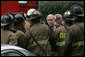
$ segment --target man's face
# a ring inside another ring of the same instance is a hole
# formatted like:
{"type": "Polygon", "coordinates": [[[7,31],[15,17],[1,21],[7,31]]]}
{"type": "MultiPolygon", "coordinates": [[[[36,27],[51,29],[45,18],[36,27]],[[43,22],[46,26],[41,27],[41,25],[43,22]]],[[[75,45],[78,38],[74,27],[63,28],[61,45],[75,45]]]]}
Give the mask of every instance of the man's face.
{"type": "Polygon", "coordinates": [[[63,23],[62,22],[62,17],[59,17],[61,18],[54,21],[57,22],[59,24],[63,23]]]}
{"type": "Polygon", "coordinates": [[[57,22],[59,25],[60,23],[60,19],[54,21],[57,22]]]}
{"type": "Polygon", "coordinates": [[[47,22],[49,26],[54,26],[55,21],[54,18],[55,17],[49,16],[47,18],[47,22]]]}

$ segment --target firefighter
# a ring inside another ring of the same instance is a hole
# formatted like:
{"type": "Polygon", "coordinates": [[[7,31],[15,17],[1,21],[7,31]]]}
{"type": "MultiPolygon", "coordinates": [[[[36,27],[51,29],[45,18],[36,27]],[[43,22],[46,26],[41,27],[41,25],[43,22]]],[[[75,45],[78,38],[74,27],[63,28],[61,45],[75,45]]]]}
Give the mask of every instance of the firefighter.
{"type": "Polygon", "coordinates": [[[17,44],[15,43],[16,41],[15,39],[14,41],[11,39],[17,38],[15,36],[16,30],[14,28],[14,22],[15,20],[12,14],[8,13],[6,14],[4,14],[1,18],[1,43],[4,44],[17,44]],[[12,42],[11,43],[11,41],[12,41],[12,42]]]}
{"type": "Polygon", "coordinates": [[[14,22],[15,28],[16,30],[20,30],[25,33],[26,32],[25,27],[25,22],[26,18],[24,14],[25,13],[17,13],[14,15],[15,19],[15,24],[14,22]]]}
{"type": "Polygon", "coordinates": [[[40,20],[42,17],[42,15],[39,11],[31,9],[29,11],[28,9],[27,16],[29,20],[30,18],[31,24],[31,25],[27,32],[25,34],[24,39],[24,43],[23,41],[24,45],[24,49],[25,47],[28,51],[29,50],[38,56],[49,56],[51,52],[51,49],[49,41],[48,41],[50,37],[50,31],[48,26],[44,24],[40,24],[40,20]]]}
{"type": "Polygon", "coordinates": [[[15,13],[14,16],[15,19],[14,26],[16,30],[16,34],[15,32],[17,44],[15,45],[20,46],[22,46],[22,41],[24,40],[20,39],[24,36],[25,31],[26,33],[25,26],[25,21],[26,17],[25,17],[24,13],[15,13]]]}
{"type": "Polygon", "coordinates": [[[73,5],[71,9],[71,13],[73,14],[71,14],[74,20],[75,20],[75,24],[70,27],[69,28],[65,41],[64,54],[64,56],[84,56],[84,13],[82,7],[74,5],[73,5]]]}
{"type": "Polygon", "coordinates": [[[67,10],[64,14],[63,16],[64,18],[65,23],[64,26],[61,26],[56,29],[56,41],[57,49],[56,53],[57,51],[57,56],[63,56],[63,51],[65,40],[66,34],[68,30],[68,26],[69,27],[73,24],[73,20],[70,14],[70,11],[67,10]]]}

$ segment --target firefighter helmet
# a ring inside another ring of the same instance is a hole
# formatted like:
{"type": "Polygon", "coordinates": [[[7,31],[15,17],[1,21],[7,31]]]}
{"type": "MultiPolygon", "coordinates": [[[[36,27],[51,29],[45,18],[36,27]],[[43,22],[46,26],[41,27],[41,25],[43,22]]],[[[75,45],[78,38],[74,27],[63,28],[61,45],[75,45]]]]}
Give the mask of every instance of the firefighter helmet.
{"type": "Polygon", "coordinates": [[[82,7],[74,5],[71,7],[71,14],[73,15],[80,16],[84,16],[84,12],[82,7]]]}
{"type": "Polygon", "coordinates": [[[5,26],[14,22],[15,20],[13,15],[9,13],[5,14],[1,17],[1,26],[5,26]]]}
{"type": "Polygon", "coordinates": [[[15,22],[24,22],[26,20],[26,16],[25,18],[24,13],[18,13],[14,15],[15,18],[15,22]]]}
{"type": "Polygon", "coordinates": [[[74,20],[72,17],[71,13],[68,9],[64,14],[63,16],[64,20],[70,20],[68,21],[73,20],[74,20]]]}
{"type": "Polygon", "coordinates": [[[26,13],[20,12],[20,13],[24,18],[26,21],[26,15],[27,17],[26,13]]]}
{"type": "Polygon", "coordinates": [[[27,18],[31,20],[35,19],[39,19],[43,16],[42,15],[38,10],[34,9],[29,9],[31,10],[28,10],[27,14],[27,18]]]}

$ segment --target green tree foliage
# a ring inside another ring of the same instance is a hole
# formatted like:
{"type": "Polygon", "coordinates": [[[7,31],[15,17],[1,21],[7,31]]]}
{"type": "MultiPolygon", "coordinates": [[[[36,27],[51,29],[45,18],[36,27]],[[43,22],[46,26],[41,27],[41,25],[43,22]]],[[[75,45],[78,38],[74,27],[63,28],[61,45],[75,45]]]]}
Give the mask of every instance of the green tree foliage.
{"type": "Polygon", "coordinates": [[[66,10],[70,10],[71,6],[75,4],[76,5],[78,5],[84,8],[84,1],[39,1],[38,4],[38,9],[41,13],[42,11],[43,16],[43,20],[45,20],[47,15],[50,14],[57,14],[58,13],[63,14],[66,10]]]}

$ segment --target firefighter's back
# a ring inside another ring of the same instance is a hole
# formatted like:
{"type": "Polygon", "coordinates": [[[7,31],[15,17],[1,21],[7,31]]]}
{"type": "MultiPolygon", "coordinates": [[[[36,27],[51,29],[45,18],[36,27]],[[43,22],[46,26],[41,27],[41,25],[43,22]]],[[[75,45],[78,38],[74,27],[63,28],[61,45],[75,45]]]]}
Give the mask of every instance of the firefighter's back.
{"type": "Polygon", "coordinates": [[[72,30],[72,35],[70,36],[75,35],[71,38],[73,39],[75,40],[72,40],[72,49],[74,50],[71,51],[71,55],[76,56],[77,56],[81,55],[79,56],[84,55],[84,22],[82,23],[78,23],[74,25],[69,29],[72,30]],[[75,28],[75,29],[74,30],[74,28],[75,28]]]}
{"type": "MultiPolygon", "coordinates": [[[[43,24],[35,24],[35,25],[31,27],[31,32],[32,30],[33,35],[36,40],[41,46],[45,51],[48,55],[51,51],[51,49],[49,41],[48,41],[50,36],[48,35],[50,34],[49,27],[47,25],[43,24]]],[[[42,55],[42,51],[39,47],[35,42],[34,40],[33,43],[33,53],[37,54],[38,55],[42,55]]]]}

